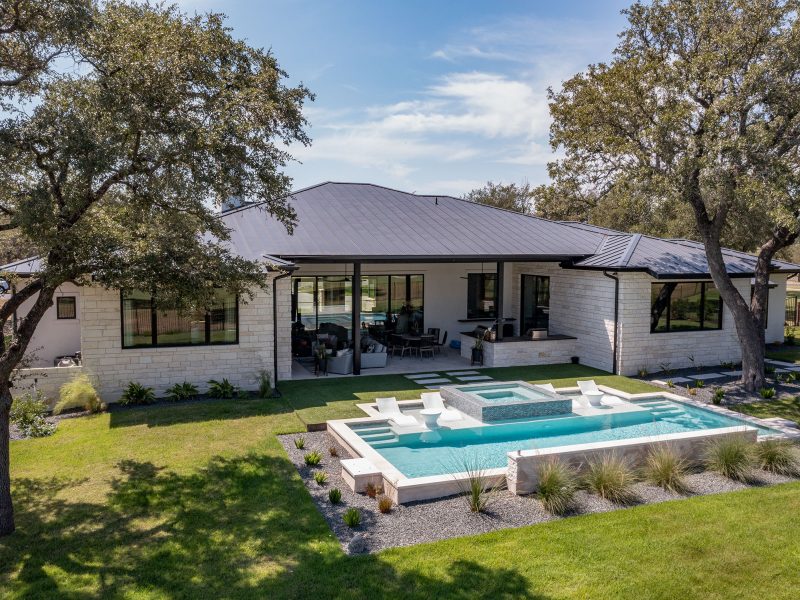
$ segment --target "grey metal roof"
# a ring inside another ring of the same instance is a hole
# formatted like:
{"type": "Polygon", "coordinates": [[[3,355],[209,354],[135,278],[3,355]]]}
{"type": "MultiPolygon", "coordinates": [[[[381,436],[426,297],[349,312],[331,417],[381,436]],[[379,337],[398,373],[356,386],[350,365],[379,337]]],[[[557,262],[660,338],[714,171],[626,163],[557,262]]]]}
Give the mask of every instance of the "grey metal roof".
{"type": "Polygon", "coordinates": [[[31,257],[29,258],[23,259],[4,265],[0,266],[0,273],[12,273],[21,276],[28,276],[40,272],[43,263],[39,257],[31,257]]]}
{"type": "MultiPolygon", "coordinates": [[[[628,234],[609,229],[581,223],[561,222],[581,230],[606,233],[606,238],[595,255],[563,266],[571,268],[646,272],[657,278],[709,277],[709,272],[704,246],[699,242],[683,239],[664,239],[638,234],[628,234]]],[[[755,271],[756,257],[750,254],[723,248],[723,255],[728,273],[732,276],[751,276],[755,271]]],[[[772,260],[772,272],[800,272],[800,266],[784,261],[772,260]]]]}
{"type": "Polygon", "coordinates": [[[329,182],[292,193],[289,200],[299,218],[293,235],[289,235],[281,224],[254,205],[224,213],[221,218],[230,229],[233,250],[248,258],[257,258],[267,254],[291,260],[388,260],[407,261],[433,259],[446,260],[498,260],[502,259],[561,260],[592,255],[603,240],[603,235],[583,231],[559,223],[446,196],[418,195],[369,184],[329,182]]]}

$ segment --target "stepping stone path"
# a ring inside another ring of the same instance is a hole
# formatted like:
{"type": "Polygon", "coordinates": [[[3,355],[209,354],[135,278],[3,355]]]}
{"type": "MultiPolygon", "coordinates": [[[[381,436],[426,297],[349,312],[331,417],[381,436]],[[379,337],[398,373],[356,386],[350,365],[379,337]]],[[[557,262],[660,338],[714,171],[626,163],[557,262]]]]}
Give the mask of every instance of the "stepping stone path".
{"type": "Polygon", "coordinates": [[[739,377],[743,374],[741,370],[735,370],[733,371],[726,371],[722,372],[722,374],[728,377],[739,377]]]}
{"type": "Polygon", "coordinates": [[[699,380],[703,381],[722,378],[725,377],[723,374],[717,373],[706,373],[708,374],[690,375],[688,377],[694,380],[699,380]]]}
{"type": "Polygon", "coordinates": [[[448,378],[434,377],[436,378],[420,379],[415,379],[415,383],[426,385],[431,384],[441,384],[452,383],[448,378]]]}
{"type": "Polygon", "coordinates": [[[490,376],[482,375],[473,375],[469,376],[455,377],[460,381],[470,382],[479,381],[490,381],[494,379],[490,376]]]}
{"type": "Polygon", "coordinates": [[[405,375],[405,377],[414,380],[421,379],[425,379],[437,377],[440,377],[440,375],[437,371],[437,373],[425,373],[411,374],[405,375]]]}
{"type": "Polygon", "coordinates": [[[441,388],[441,384],[434,384],[432,385],[425,385],[425,388],[433,390],[437,390],[441,388]]]}
{"type": "Polygon", "coordinates": [[[798,366],[795,363],[776,360],[770,359],[765,359],[765,362],[770,363],[770,364],[782,367],[794,367],[798,366]]]}
{"type": "Polygon", "coordinates": [[[463,371],[454,371],[446,372],[445,374],[449,376],[456,376],[458,377],[468,375],[480,375],[479,371],[475,370],[465,370],[463,371]]]}
{"type": "Polygon", "coordinates": [[[673,377],[666,380],[653,380],[653,384],[654,383],[662,385],[667,385],[670,380],[673,384],[679,384],[688,383],[693,380],[683,377],[673,377]]]}

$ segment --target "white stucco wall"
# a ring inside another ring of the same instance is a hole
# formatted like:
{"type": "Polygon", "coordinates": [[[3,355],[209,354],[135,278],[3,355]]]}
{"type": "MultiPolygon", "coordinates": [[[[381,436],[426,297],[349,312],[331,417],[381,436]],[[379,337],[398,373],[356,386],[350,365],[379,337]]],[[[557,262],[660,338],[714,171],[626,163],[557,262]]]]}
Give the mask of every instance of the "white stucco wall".
{"type": "Polygon", "coordinates": [[[766,343],[782,343],[784,339],[785,307],[787,283],[787,275],[772,275],[769,280],[777,285],[769,290],[769,301],[765,337],[766,343]]]}
{"type": "MultiPolygon", "coordinates": [[[[80,350],[81,320],[81,296],[83,288],[71,283],[66,283],[59,287],[55,294],[53,306],[48,309],[43,316],[28,347],[27,354],[29,362],[27,366],[39,368],[53,367],[55,356],[71,355],[80,350]],[[56,298],[60,296],[74,296],[76,300],[76,319],[57,319],[56,298]]],[[[35,296],[23,303],[17,313],[18,320],[24,318],[36,300],[35,296]]]]}
{"type": "MultiPolygon", "coordinates": [[[[257,389],[258,373],[263,368],[273,373],[273,342],[272,287],[270,283],[269,292],[258,290],[250,302],[239,301],[239,344],[223,345],[122,349],[121,335],[121,312],[119,291],[92,287],[84,288],[82,308],[83,325],[81,341],[84,369],[99,382],[101,396],[105,402],[116,402],[125,386],[132,380],[155,388],[156,395],[163,395],[168,386],[185,381],[196,384],[202,392],[207,389],[207,380],[226,378],[234,384],[249,390],[257,389]]],[[[278,314],[279,378],[285,380],[291,377],[289,278],[278,281],[278,314]]]]}

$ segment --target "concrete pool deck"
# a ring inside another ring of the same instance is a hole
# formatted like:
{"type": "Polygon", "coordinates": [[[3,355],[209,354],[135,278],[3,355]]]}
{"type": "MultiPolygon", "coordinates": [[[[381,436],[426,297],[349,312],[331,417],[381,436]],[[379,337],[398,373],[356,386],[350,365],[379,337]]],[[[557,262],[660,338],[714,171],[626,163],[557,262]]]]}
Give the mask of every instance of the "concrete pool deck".
{"type": "MultiPolygon", "coordinates": [[[[755,427],[766,427],[776,432],[774,437],[800,438],[800,431],[737,413],[721,407],[696,402],[668,392],[654,392],[631,394],[600,384],[599,389],[607,394],[608,408],[585,408],[573,401],[573,409],[577,415],[590,416],[643,409],[630,402],[652,399],[664,399],[699,408],[744,422],[742,426],[643,437],[611,442],[607,441],[558,447],[547,450],[546,455],[550,458],[579,455],[592,456],[597,452],[619,451],[624,456],[626,447],[633,461],[642,454],[643,450],[655,444],[676,443],[681,446],[689,445],[696,449],[695,445],[721,435],[734,435],[741,434],[754,439],[757,434],[755,427]]],[[[402,473],[359,435],[352,427],[381,424],[388,426],[395,434],[416,433],[436,435],[436,430],[429,430],[421,424],[417,427],[398,427],[389,423],[389,419],[379,414],[374,402],[357,405],[368,415],[364,417],[328,421],[328,432],[354,456],[367,459],[383,474],[384,492],[397,504],[437,498],[461,493],[470,475],[465,472],[409,478],[402,473]]],[[[508,466],[481,470],[484,476],[496,479],[498,483],[505,482],[508,474],[517,477],[519,457],[545,455],[542,450],[521,450],[507,453],[509,460],[508,466]]],[[[452,429],[496,426],[491,423],[482,423],[466,415],[463,421],[448,422],[442,429],[452,429]]],[[[413,414],[422,408],[422,400],[398,401],[402,412],[413,414]]],[[[516,482],[509,482],[509,487],[517,487],[521,493],[529,493],[530,481],[516,486],[516,482]]],[[[573,396],[580,393],[578,388],[559,388],[558,393],[573,396]]]]}

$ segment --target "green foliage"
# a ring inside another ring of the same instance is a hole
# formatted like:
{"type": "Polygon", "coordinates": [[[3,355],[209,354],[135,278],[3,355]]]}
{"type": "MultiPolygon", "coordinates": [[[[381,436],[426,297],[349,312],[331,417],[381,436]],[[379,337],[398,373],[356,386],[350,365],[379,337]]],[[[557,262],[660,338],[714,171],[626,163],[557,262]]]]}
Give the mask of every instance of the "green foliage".
{"type": "Polygon", "coordinates": [[[185,381],[183,383],[175,384],[166,390],[168,399],[175,401],[189,400],[195,398],[199,393],[197,386],[185,381]]]}
{"type": "Polygon", "coordinates": [[[150,404],[155,401],[155,396],[153,388],[145,386],[137,382],[129,382],[129,383],[120,398],[120,403],[124,405],[141,405],[150,404]]]}
{"type": "Polygon", "coordinates": [[[798,376],[797,372],[791,371],[785,374],[785,382],[788,383],[792,383],[796,381],[798,376]]]}
{"type": "Polygon", "coordinates": [[[331,457],[337,457],[339,456],[338,449],[334,446],[330,446],[329,449],[329,453],[331,457]]]}
{"type": "Polygon", "coordinates": [[[372,482],[368,482],[365,487],[365,492],[368,497],[373,499],[377,497],[383,491],[381,486],[377,485],[372,482]]]}
{"type": "Polygon", "coordinates": [[[577,475],[574,469],[561,461],[551,460],[541,464],[538,469],[538,489],[537,493],[546,510],[554,514],[561,515],[567,512],[571,508],[578,485],[577,475]]]}
{"type": "Polygon", "coordinates": [[[390,513],[393,507],[393,501],[389,497],[385,495],[378,496],[378,509],[381,513],[386,514],[390,513]]]}
{"type": "Polygon", "coordinates": [[[266,370],[262,370],[259,372],[258,383],[258,392],[259,398],[263,399],[268,398],[272,396],[272,379],[270,371],[266,370]]]}
{"type": "Polygon", "coordinates": [[[755,464],[753,444],[741,437],[733,437],[711,442],[706,449],[705,462],[707,468],[733,480],[744,482],[750,481],[752,477],[752,470],[755,464]]]}
{"type": "Polygon", "coordinates": [[[725,391],[722,387],[717,387],[714,391],[712,397],[712,403],[715,405],[720,405],[725,396],[725,391]]]}
{"type": "Polygon", "coordinates": [[[788,440],[778,439],[768,439],[756,444],[755,447],[755,456],[757,465],[762,469],[775,473],[792,476],[800,475],[800,456],[798,456],[798,450],[794,444],[788,440]]]}
{"type": "Polygon", "coordinates": [[[342,491],[338,488],[333,488],[329,490],[328,497],[331,504],[337,504],[341,502],[342,496],[342,491]]]}
{"type": "Polygon", "coordinates": [[[464,199],[473,202],[492,206],[526,214],[531,213],[533,208],[532,199],[533,192],[530,184],[526,182],[519,185],[515,183],[508,184],[494,183],[490,181],[483,187],[474,189],[464,195],[464,199]]]}
{"type": "Polygon", "coordinates": [[[224,399],[231,399],[235,397],[239,394],[240,390],[238,387],[230,383],[227,378],[224,378],[220,381],[212,379],[208,381],[209,388],[207,394],[213,398],[224,399]]]}
{"type": "Polygon", "coordinates": [[[343,515],[343,520],[346,525],[351,528],[356,528],[360,525],[361,521],[361,514],[359,510],[355,507],[351,507],[346,510],[343,515]]]}
{"type": "Polygon", "coordinates": [[[483,513],[496,498],[498,493],[503,487],[505,482],[489,475],[485,469],[481,467],[477,459],[465,457],[459,470],[467,476],[457,482],[467,506],[472,513],[483,513]]]}
{"type": "Polygon", "coordinates": [[[688,463],[674,448],[668,445],[659,445],[649,450],[644,467],[644,473],[647,480],[663,489],[683,494],[689,490],[685,478],[688,473],[688,463]]]}
{"type": "Polygon", "coordinates": [[[603,498],[616,503],[625,505],[634,503],[637,498],[632,486],[636,480],[635,475],[625,460],[612,453],[606,453],[601,457],[593,460],[588,463],[584,477],[584,485],[591,491],[603,498]]]}
{"type": "Polygon", "coordinates": [[[647,376],[648,374],[648,370],[645,368],[643,367],[638,369],[638,376],[641,378],[643,378],[647,376]]]}
{"type": "Polygon", "coordinates": [[[321,463],[322,457],[320,453],[316,451],[312,451],[305,454],[304,457],[304,461],[307,466],[316,466],[321,463]]]}
{"type": "Polygon", "coordinates": [[[98,412],[103,409],[103,404],[97,392],[88,375],[84,374],[78,374],[69,381],[62,385],[59,391],[59,400],[56,404],[52,413],[58,415],[65,411],[77,408],[91,412],[98,412]]]}
{"type": "Polygon", "coordinates": [[[675,384],[672,379],[670,379],[666,381],[666,383],[668,388],[674,388],[675,386],[675,384]]]}
{"type": "Polygon", "coordinates": [[[305,445],[305,439],[303,436],[299,436],[294,438],[294,444],[296,448],[300,450],[304,449],[305,445]]]}
{"type": "Polygon", "coordinates": [[[700,379],[697,379],[695,383],[695,387],[699,389],[704,387],[704,381],[700,379]]]}
{"type": "Polygon", "coordinates": [[[325,484],[328,480],[328,474],[323,471],[314,471],[313,478],[316,483],[321,486],[325,484]]]}
{"type": "Polygon", "coordinates": [[[776,367],[771,365],[765,365],[764,370],[766,374],[773,375],[776,373],[776,367]]]}
{"type": "Polygon", "coordinates": [[[770,399],[774,398],[776,394],[776,390],[773,388],[760,388],[759,392],[762,398],[766,399],[770,399]]]}
{"type": "Polygon", "coordinates": [[[50,436],[55,430],[55,424],[50,423],[45,419],[49,410],[41,391],[37,391],[36,397],[32,393],[27,393],[15,399],[12,404],[10,414],[10,422],[26,437],[36,438],[50,436]]]}

